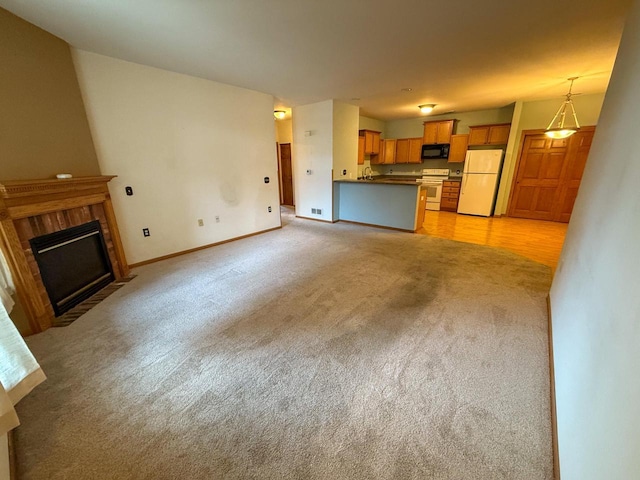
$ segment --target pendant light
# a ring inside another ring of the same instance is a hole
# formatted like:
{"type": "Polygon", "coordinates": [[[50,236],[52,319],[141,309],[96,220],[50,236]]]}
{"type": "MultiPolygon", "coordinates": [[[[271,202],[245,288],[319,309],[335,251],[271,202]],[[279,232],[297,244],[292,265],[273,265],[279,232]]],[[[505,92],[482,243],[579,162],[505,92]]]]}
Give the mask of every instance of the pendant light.
{"type": "Polygon", "coordinates": [[[277,119],[284,119],[286,115],[286,111],[280,110],[274,110],[274,117],[277,119]]]}
{"type": "Polygon", "coordinates": [[[566,98],[549,124],[545,132],[546,136],[553,139],[561,139],[569,137],[578,131],[580,127],[572,100],[572,90],[573,82],[579,77],[571,77],[567,79],[571,82],[566,98]],[[575,125],[574,127],[568,127],[564,126],[567,107],[570,107],[575,125]],[[557,124],[554,128],[553,126],[557,119],[557,124]]]}

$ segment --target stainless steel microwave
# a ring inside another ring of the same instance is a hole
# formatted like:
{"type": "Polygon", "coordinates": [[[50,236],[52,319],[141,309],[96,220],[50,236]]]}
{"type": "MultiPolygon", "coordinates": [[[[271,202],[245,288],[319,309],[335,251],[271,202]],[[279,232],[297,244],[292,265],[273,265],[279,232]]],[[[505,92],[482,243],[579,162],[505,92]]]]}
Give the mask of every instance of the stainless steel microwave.
{"type": "Polygon", "coordinates": [[[450,144],[426,144],[422,146],[421,160],[430,159],[447,159],[449,155],[450,144]]]}

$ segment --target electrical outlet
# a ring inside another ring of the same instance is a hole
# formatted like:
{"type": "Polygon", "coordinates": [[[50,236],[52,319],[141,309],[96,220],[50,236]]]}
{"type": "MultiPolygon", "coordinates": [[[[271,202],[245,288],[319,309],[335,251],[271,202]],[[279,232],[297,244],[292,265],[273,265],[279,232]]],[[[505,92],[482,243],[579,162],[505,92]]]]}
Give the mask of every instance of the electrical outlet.
{"type": "Polygon", "coordinates": [[[133,190],[131,186],[126,186],[125,188],[125,192],[127,196],[132,196],[133,194],[133,190]]]}
{"type": "Polygon", "coordinates": [[[342,174],[344,177],[347,173],[347,170],[345,169],[342,170],[342,174]]]}
{"type": "Polygon", "coordinates": [[[316,209],[317,214],[320,215],[322,214],[322,209],[316,209]]]}
{"type": "Polygon", "coordinates": [[[218,223],[220,222],[220,218],[217,214],[215,217],[215,222],[218,223]]]}
{"type": "Polygon", "coordinates": [[[317,209],[316,208],[312,208],[311,211],[312,214],[316,214],[317,213],[317,209]]]}
{"type": "Polygon", "coordinates": [[[272,211],[272,207],[270,206],[268,206],[268,212],[271,213],[272,211]]]}
{"type": "Polygon", "coordinates": [[[198,219],[198,224],[200,227],[204,226],[204,224],[203,219],[198,219]]]}
{"type": "Polygon", "coordinates": [[[150,233],[149,228],[144,228],[142,229],[144,237],[149,237],[150,235],[150,233]]]}

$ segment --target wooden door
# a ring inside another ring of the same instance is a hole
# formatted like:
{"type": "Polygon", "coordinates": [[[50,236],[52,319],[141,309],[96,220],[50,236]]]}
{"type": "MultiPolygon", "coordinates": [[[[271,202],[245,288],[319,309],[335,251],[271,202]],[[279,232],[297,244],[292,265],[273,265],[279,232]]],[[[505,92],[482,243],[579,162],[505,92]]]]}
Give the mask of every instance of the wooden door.
{"type": "Polygon", "coordinates": [[[587,160],[595,130],[585,127],[571,137],[570,150],[568,157],[567,165],[561,190],[558,208],[554,220],[565,223],[569,222],[575,201],[580,185],[585,165],[587,160]]]}
{"type": "Polygon", "coordinates": [[[565,164],[569,139],[551,139],[542,134],[526,135],[518,168],[510,209],[510,216],[544,220],[553,220],[555,207],[559,199],[561,177],[565,164]]]}
{"type": "Polygon", "coordinates": [[[584,127],[578,133],[566,139],[550,139],[542,133],[525,134],[520,157],[518,164],[509,206],[509,215],[515,217],[565,222],[569,221],[594,133],[596,127],[584,127]]]}
{"type": "Polygon", "coordinates": [[[285,144],[280,144],[280,159],[281,167],[282,189],[282,204],[293,206],[294,204],[293,189],[291,156],[291,144],[287,143],[285,144]]]}

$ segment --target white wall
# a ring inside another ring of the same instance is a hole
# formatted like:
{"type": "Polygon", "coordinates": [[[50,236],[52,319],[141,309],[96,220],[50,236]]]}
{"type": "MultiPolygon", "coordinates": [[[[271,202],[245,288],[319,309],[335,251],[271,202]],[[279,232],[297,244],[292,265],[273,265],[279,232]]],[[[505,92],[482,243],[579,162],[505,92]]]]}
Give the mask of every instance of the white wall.
{"type": "Polygon", "coordinates": [[[280,226],[279,199],[272,97],[261,93],[119,60],[83,51],[74,51],[74,60],[102,172],[119,176],[109,184],[128,262],[133,263],[280,226]],[[133,187],[134,195],[128,198],[123,191],[128,184],[133,187]],[[151,236],[144,239],[141,228],[150,228],[151,236]],[[198,227],[197,219],[204,219],[204,227],[198,227]],[[271,180],[268,185],[262,181],[267,175],[271,180]],[[221,223],[214,222],[217,214],[221,223]]]}
{"type": "Polygon", "coordinates": [[[294,181],[296,196],[296,216],[332,221],[332,179],[333,157],[333,99],[318,103],[296,107],[292,108],[293,128],[292,161],[294,165],[294,181]],[[323,211],[321,215],[311,214],[311,208],[319,208],[323,211]],[[311,170],[311,174],[307,174],[307,170],[311,170]]]}
{"type": "Polygon", "coordinates": [[[576,203],[551,291],[560,464],[562,480],[637,479],[640,475],[640,254],[640,136],[637,131],[640,120],[640,62],[640,3],[636,0],[627,23],[576,203]]]}
{"type": "Polygon", "coordinates": [[[334,101],[333,108],[333,163],[334,179],[357,178],[358,174],[357,170],[359,117],[359,107],[342,102],[334,101]]]}

